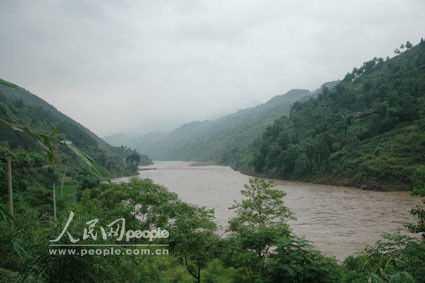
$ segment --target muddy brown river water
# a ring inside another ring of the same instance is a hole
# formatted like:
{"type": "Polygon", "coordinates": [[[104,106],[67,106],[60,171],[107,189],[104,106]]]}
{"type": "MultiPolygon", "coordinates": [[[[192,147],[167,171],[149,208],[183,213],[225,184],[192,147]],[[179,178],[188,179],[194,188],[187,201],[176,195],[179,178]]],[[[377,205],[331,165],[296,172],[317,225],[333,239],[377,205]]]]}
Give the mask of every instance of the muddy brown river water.
{"type": "MultiPolygon", "coordinates": [[[[409,210],[418,202],[406,192],[384,192],[366,191],[354,188],[283,181],[275,181],[276,185],[287,193],[285,200],[286,205],[293,211],[297,219],[289,223],[297,235],[302,236],[309,240],[326,255],[333,256],[340,260],[358,251],[380,239],[382,233],[387,232],[405,231],[404,224],[410,221],[409,210]]],[[[188,162],[155,162],[155,164],[144,168],[153,170],[141,170],[139,177],[152,179],[156,183],[163,185],[173,192],[177,193],[182,200],[197,205],[215,209],[217,223],[223,228],[233,213],[229,208],[235,200],[241,200],[240,191],[248,181],[249,177],[224,166],[193,166],[188,162]]]]}

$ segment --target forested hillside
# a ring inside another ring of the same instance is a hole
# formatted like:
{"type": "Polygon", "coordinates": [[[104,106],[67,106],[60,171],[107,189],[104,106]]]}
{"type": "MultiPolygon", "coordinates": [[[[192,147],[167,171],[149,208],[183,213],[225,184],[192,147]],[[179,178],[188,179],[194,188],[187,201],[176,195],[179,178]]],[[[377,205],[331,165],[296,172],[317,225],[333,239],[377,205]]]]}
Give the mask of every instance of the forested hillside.
{"type": "Polygon", "coordinates": [[[390,59],[374,58],[346,75],[343,81],[333,89],[324,88],[318,97],[302,103],[295,103],[290,113],[290,118],[282,117],[274,122],[251,147],[251,151],[246,156],[239,168],[249,171],[254,171],[258,174],[287,179],[302,179],[325,182],[347,184],[371,188],[391,187],[406,188],[415,181],[415,176],[424,169],[425,161],[425,43],[421,39],[421,43],[414,47],[408,42],[400,49],[396,49],[396,56],[390,59]]]}
{"type": "Polygon", "coordinates": [[[307,90],[299,89],[294,89],[283,95],[276,96],[264,104],[254,107],[242,110],[215,120],[209,121],[199,121],[186,124],[165,135],[149,135],[140,138],[134,144],[130,142],[129,145],[134,146],[138,151],[146,153],[154,159],[165,160],[181,160],[212,161],[229,164],[236,160],[239,153],[254,141],[264,130],[269,125],[276,119],[282,115],[288,114],[293,103],[300,100],[309,98],[313,93],[307,90]]]}
{"type": "Polygon", "coordinates": [[[4,181],[5,159],[8,156],[12,158],[14,171],[15,188],[19,190],[25,190],[28,186],[47,185],[51,186],[51,182],[58,174],[67,179],[71,179],[84,185],[94,181],[115,176],[134,174],[137,169],[137,162],[147,163],[151,161],[145,156],[141,156],[133,150],[123,147],[112,147],[87,129],[60,112],[43,100],[20,87],[4,80],[0,80],[0,150],[2,157],[0,161],[0,179],[4,181]]]}

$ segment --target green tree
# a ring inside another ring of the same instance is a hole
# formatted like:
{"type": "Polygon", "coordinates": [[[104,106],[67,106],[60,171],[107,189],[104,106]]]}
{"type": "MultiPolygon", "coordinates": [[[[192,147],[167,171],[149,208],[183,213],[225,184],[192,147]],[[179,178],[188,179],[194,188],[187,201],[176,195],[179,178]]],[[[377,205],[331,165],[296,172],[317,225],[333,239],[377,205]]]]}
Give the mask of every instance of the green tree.
{"type": "Polygon", "coordinates": [[[137,168],[139,165],[141,161],[141,155],[135,151],[132,152],[127,156],[126,161],[128,165],[134,168],[137,168]]]}
{"type": "Polygon", "coordinates": [[[250,281],[254,281],[262,276],[265,271],[266,258],[271,254],[279,239],[290,234],[288,220],[293,218],[292,214],[288,208],[284,205],[284,192],[274,187],[272,183],[263,179],[256,178],[252,178],[242,191],[243,199],[239,202],[237,202],[230,208],[236,211],[236,216],[229,221],[230,226],[229,229],[232,234],[229,240],[231,249],[235,251],[236,265],[246,268],[246,280],[250,281]]]}
{"type": "Polygon", "coordinates": [[[203,268],[207,266],[209,261],[214,257],[218,240],[218,236],[214,233],[216,229],[213,211],[209,209],[194,207],[184,203],[181,203],[175,207],[175,215],[173,218],[173,223],[170,227],[171,234],[170,245],[173,255],[177,257],[186,269],[190,275],[194,278],[195,282],[200,283],[202,278],[201,273],[203,268]]]}
{"type": "Polygon", "coordinates": [[[258,228],[267,226],[286,227],[288,220],[292,218],[292,212],[284,205],[284,201],[283,199],[286,193],[278,189],[270,182],[266,180],[258,178],[250,178],[249,184],[245,185],[243,190],[241,191],[243,198],[241,202],[236,202],[230,209],[235,210],[236,216],[230,220],[230,231],[239,231],[239,229],[248,228],[258,228]]]}

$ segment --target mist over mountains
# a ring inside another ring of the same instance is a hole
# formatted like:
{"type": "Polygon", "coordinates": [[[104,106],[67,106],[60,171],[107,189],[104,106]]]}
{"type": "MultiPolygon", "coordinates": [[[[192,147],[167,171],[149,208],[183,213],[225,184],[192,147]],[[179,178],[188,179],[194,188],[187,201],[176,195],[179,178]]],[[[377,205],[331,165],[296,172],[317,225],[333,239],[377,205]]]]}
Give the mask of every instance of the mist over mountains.
{"type": "MultiPolygon", "coordinates": [[[[288,115],[293,104],[298,101],[305,101],[312,97],[316,96],[321,90],[310,91],[306,89],[293,89],[284,94],[273,97],[265,103],[257,106],[241,110],[214,120],[198,121],[187,123],[179,127],[168,133],[152,132],[144,135],[124,134],[120,134],[104,137],[108,142],[114,145],[127,145],[135,148],[140,152],[145,153],[155,160],[185,160],[208,161],[224,162],[233,154],[235,150],[243,150],[255,140],[264,130],[268,126],[275,120],[283,115],[288,115]]],[[[324,85],[333,87],[337,82],[331,82],[324,85]]]]}

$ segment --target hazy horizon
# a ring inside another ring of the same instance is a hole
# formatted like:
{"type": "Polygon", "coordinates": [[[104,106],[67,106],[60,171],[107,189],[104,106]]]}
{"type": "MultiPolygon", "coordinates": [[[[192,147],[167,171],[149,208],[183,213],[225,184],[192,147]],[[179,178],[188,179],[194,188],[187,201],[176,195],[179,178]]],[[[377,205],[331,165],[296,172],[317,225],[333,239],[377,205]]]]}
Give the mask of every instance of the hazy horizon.
{"type": "Polygon", "coordinates": [[[392,56],[394,48],[409,40],[415,44],[425,35],[422,30],[425,25],[425,2],[421,0],[362,1],[287,1],[280,3],[270,0],[194,1],[114,1],[56,1],[36,2],[4,0],[0,4],[0,35],[2,39],[0,77],[13,82],[38,95],[72,118],[102,136],[136,130],[143,132],[167,130],[193,120],[206,120],[264,102],[276,95],[282,94],[293,88],[315,89],[325,82],[340,79],[349,71],[374,57],[392,56]]]}

